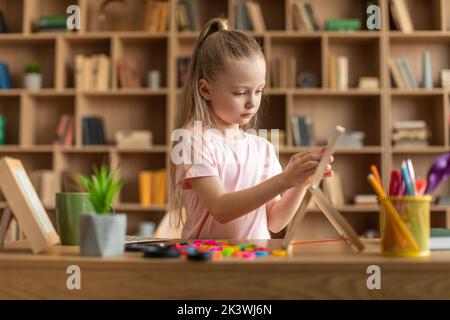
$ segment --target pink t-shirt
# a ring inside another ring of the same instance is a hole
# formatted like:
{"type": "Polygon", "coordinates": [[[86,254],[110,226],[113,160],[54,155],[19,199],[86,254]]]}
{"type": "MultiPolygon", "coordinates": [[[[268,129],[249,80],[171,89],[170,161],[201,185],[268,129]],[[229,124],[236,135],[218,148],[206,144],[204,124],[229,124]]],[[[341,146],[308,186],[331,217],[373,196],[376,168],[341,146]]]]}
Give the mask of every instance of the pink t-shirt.
{"type": "MultiPolygon", "coordinates": [[[[269,239],[270,235],[267,223],[266,206],[264,205],[245,215],[226,224],[221,224],[212,217],[191,187],[189,179],[198,177],[217,176],[220,180],[226,192],[233,192],[252,187],[282,172],[281,166],[272,144],[266,139],[243,131],[244,139],[228,140],[219,132],[208,132],[204,137],[204,142],[200,152],[203,156],[202,163],[176,165],[176,183],[183,183],[183,202],[186,209],[186,222],[182,231],[182,238],[187,239],[197,238],[228,239],[269,239]]],[[[198,146],[192,141],[192,145],[196,145],[195,150],[199,150],[198,146]]]]}

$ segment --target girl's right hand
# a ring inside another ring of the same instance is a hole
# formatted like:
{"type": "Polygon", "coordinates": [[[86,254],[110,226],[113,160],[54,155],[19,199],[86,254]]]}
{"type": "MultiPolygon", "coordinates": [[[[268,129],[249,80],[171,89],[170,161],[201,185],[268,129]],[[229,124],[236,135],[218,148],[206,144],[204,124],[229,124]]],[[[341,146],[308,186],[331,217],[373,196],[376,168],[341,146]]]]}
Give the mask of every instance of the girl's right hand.
{"type": "MultiPolygon", "coordinates": [[[[296,154],[291,157],[288,164],[284,170],[283,174],[287,182],[288,188],[297,187],[307,187],[310,183],[313,176],[319,164],[323,154],[323,150],[319,151],[315,151],[301,152],[296,154]]],[[[328,164],[325,172],[325,176],[332,176],[333,174],[330,163],[333,161],[333,156],[328,164]]]]}

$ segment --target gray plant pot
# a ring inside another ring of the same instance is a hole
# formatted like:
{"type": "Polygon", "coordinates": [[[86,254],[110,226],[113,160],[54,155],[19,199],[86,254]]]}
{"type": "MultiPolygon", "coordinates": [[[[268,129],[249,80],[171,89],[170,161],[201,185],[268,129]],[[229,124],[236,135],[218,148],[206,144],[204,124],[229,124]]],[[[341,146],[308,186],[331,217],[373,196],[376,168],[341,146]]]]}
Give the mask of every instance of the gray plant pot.
{"type": "Polygon", "coordinates": [[[89,256],[110,257],[123,255],[124,251],[125,240],[127,219],[125,214],[98,215],[94,214],[83,214],[80,218],[80,248],[82,256],[89,256]]]}

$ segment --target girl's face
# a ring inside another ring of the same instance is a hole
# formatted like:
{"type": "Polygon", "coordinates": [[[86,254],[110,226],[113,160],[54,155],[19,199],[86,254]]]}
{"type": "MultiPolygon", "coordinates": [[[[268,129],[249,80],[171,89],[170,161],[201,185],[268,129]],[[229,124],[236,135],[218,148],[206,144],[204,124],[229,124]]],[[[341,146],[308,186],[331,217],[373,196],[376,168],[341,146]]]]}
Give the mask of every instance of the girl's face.
{"type": "Polygon", "coordinates": [[[199,82],[199,90],[203,98],[209,101],[212,109],[213,116],[219,126],[224,129],[231,128],[236,128],[249,122],[260,106],[263,89],[265,85],[266,68],[266,64],[262,55],[256,55],[253,57],[240,60],[231,60],[226,63],[222,71],[218,73],[212,83],[202,78],[199,82]]]}

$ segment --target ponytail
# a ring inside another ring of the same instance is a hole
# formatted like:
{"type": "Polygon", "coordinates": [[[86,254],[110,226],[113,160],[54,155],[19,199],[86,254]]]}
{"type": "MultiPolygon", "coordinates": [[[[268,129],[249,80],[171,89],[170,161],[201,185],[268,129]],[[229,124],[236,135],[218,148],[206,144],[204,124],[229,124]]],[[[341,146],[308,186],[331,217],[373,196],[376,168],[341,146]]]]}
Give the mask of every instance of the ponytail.
{"type": "MultiPolygon", "coordinates": [[[[227,59],[239,60],[259,55],[263,57],[262,49],[255,39],[245,33],[240,31],[232,30],[227,19],[223,18],[214,18],[204,25],[195,44],[193,52],[189,66],[185,84],[182,91],[181,104],[177,106],[175,128],[186,128],[191,126],[195,120],[201,121],[203,129],[214,128],[214,123],[209,104],[200,96],[198,84],[200,79],[205,79],[211,82],[215,78],[219,71],[224,68],[227,59]]],[[[175,165],[170,160],[169,201],[169,209],[172,214],[171,222],[174,222],[177,227],[184,222],[182,211],[182,191],[181,186],[175,184],[175,165]]],[[[258,113],[242,129],[257,128],[258,122],[258,113]]]]}

